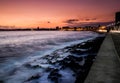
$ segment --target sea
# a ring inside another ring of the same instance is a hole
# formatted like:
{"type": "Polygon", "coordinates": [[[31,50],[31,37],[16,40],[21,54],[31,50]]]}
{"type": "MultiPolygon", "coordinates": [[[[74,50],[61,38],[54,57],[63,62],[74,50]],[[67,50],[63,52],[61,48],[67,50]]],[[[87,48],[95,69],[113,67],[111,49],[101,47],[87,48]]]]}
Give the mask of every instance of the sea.
{"type": "MultiPolygon", "coordinates": [[[[4,83],[37,83],[35,82],[26,82],[24,81],[30,77],[30,76],[35,74],[39,72],[39,73],[43,71],[43,68],[35,69],[34,69],[27,68],[23,65],[30,62],[34,65],[39,63],[39,61],[36,63],[34,63],[34,61],[43,56],[48,55],[55,51],[66,47],[69,46],[81,43],[85,41],[91,40],[99,36],[99,34],[95,32],[89,31],[1,31],[0,34],[0,81],[4,81],[4,83]]],[[[39,83],[53,83],[49,81],[48,81],[45,76],[43,78],[39,80],[39,83]]],[[[47,65],[40,64],[40,65],[44,67],[44,68],[49,66],[49,64],[47,65]]]]}

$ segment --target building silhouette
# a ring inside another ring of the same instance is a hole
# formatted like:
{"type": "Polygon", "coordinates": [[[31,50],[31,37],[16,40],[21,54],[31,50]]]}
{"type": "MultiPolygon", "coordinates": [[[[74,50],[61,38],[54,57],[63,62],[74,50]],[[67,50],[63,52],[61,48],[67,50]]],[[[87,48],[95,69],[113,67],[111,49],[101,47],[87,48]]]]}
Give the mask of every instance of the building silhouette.
{"type": "Polygon", "coordinates": [[[115,25],[117,30],[119,30],[120,28],[120,12],[116,12],[115,17],[115,25]]]}
{"type": "Polygon", "coordinates": [[[120,22],[120,12],[116,12],[115,19],[115,23],[116,23],[120,22]]]}

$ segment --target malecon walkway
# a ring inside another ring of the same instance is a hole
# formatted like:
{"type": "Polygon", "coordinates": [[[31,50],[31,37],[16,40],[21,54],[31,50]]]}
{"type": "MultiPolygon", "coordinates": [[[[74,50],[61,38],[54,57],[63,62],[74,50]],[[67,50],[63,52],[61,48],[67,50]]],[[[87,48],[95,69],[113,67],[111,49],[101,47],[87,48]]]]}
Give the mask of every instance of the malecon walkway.
{"type": "Polygon", "coordinates": [[[120,56],[117,55],[120,55],[120,33],[115,33],[111,32],[109,33],[108,33],[104,41],[103,40],[103,44],[102,44],[97,57],[96,58],[95,62],[94,62],[88,75],[84,83],[120,83],[120,56]],[[116,47],[117,49],[114,48],[116,47]]]}

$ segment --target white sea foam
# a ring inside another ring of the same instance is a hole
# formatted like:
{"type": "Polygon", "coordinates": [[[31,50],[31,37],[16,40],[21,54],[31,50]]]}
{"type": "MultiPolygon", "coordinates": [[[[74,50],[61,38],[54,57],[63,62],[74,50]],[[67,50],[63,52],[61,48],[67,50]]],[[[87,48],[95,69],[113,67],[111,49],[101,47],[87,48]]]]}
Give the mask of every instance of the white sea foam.
{"type": "MultiPolygon", "coordinates": [[[[31,31],[25,32],[17,31],[13,32],[0,32],[0,57],[4,57],[2,58],[0,58],[1,61],[0,66],[0,80],[5,80],[6,83],[21,83],[31,76],[39,72],[41,74],[44,68],[51,66],[52,65],[47,64],[43,64],[43,63],[47,63],[45,59],[43,61],[39,61],[39,58],[43,57],[45,55],[49,54],[58,49],[64,48],[64,47],[80,43],[94,38],[98,36],[98,34],[93,32],[86,31],[82,32],[68,31],[31,31]],[[31,63],[32,66],[37,65],[38,65],[43,68],[42,70],[40,67],[39,69],[35,69],[25,68],[23,65],[26,63],[31,63]],[[3,60],[4,59],[6,60],[3,60]]],[[[61,79],[69,79],[67,76],[67,75],[72,76],[71,74],[65,71],[60,71],[60,73],[64,73],[66,77],[61,79]]],[[[61,54],[61,56],[56,60],[60,60],[66,56],[66,54],[61,54]]],[[[48,83],[48,80],[44,81],[45,78],[46,80],[46,76],[45,76],[40,79],[40,80],[45,82],[48,83]]],[[[62,53],[59,49],[59,54],[62,53]]],[[[74,79],[71,79],[71,81],[74,81],[74,79]]],[[[63,81],[64,83],[68,81],[63,81]]]]}

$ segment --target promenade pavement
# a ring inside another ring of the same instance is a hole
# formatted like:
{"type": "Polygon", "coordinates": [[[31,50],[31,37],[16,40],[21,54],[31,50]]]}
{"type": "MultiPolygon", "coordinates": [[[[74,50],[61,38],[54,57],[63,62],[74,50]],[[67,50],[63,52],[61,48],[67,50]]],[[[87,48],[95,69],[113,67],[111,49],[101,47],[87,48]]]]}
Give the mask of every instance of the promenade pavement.
{"type": "MultiPolygon", "coordinates": [[[[120,83],[120,58],[118,57],[118,53],[115,48],[116,42],[114,45],[113,41],[114,40],[116,36],[114,35],[114,38],[113,35],[114,33],[108,33],[104,41],[103,40],[103,44],[102,44],[98,54],[95,61],[92,66],[90,71],[84,83],[120,83]],[[113,36],[113,39],[112,38],[113,36]]],[[[120,45],[117,46],[120,47],[120,45]]]]}

